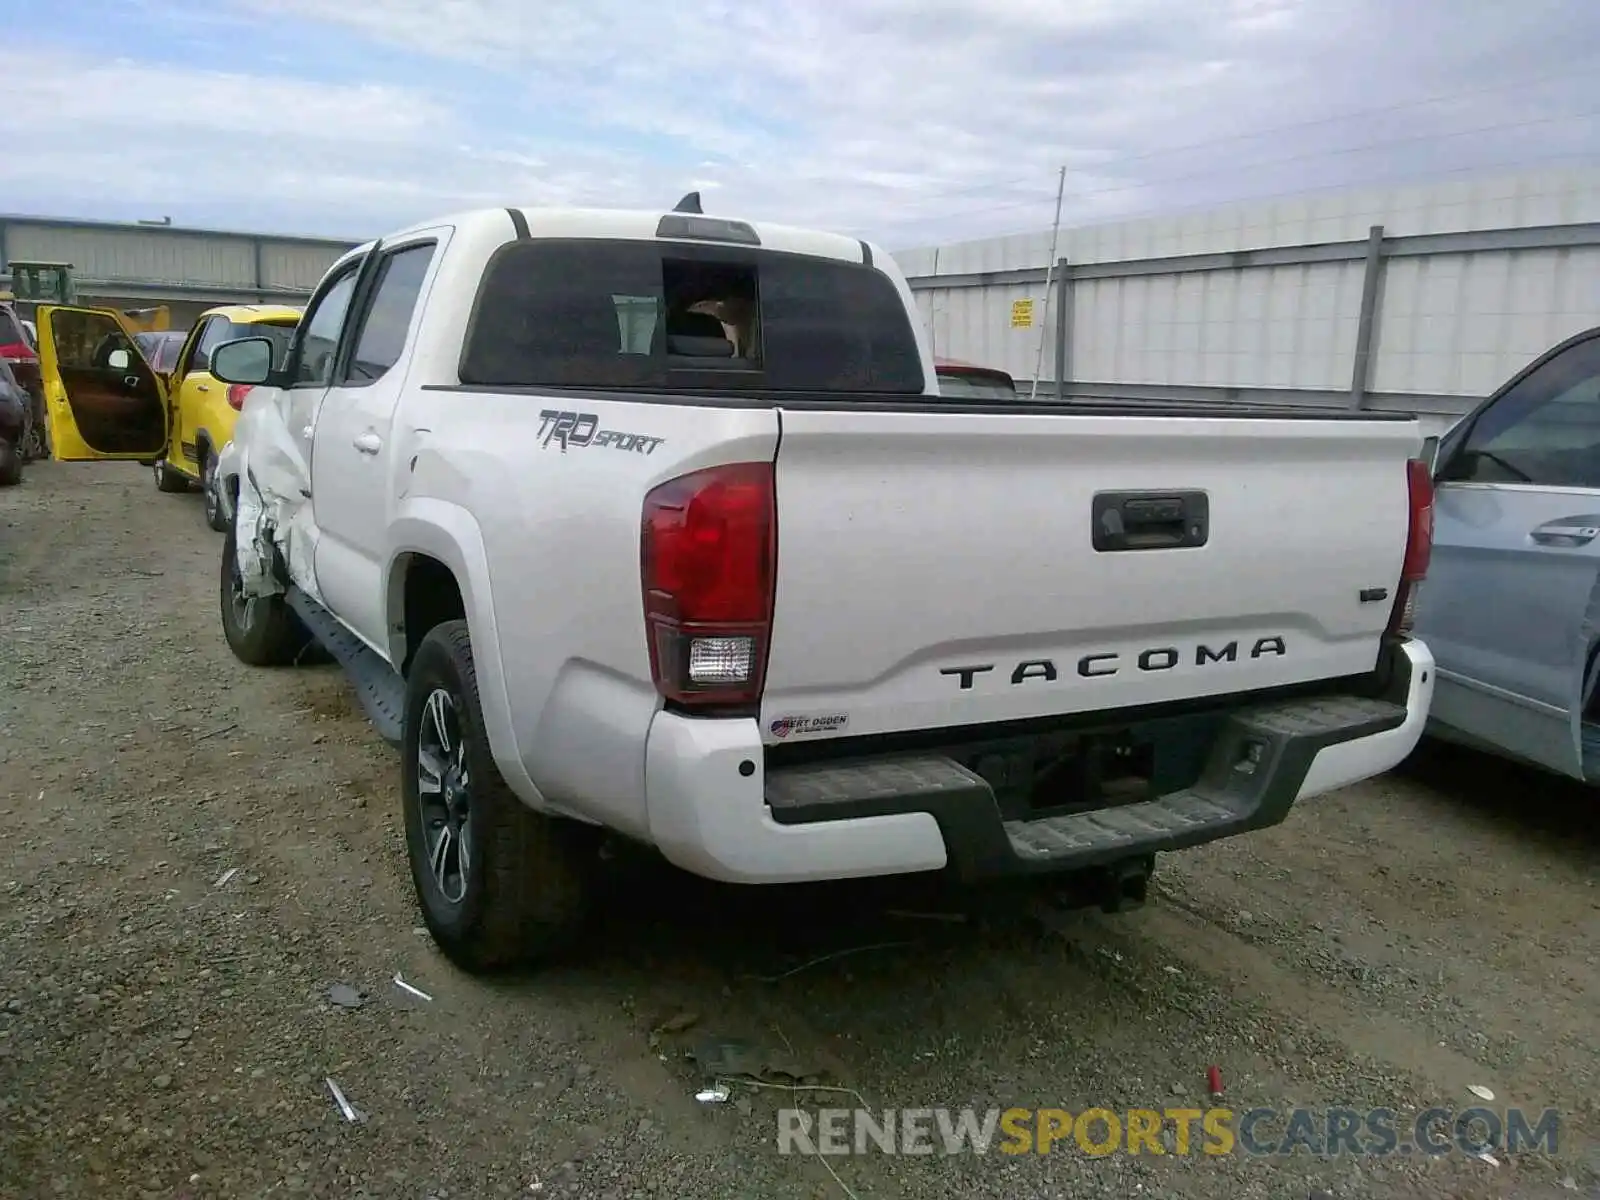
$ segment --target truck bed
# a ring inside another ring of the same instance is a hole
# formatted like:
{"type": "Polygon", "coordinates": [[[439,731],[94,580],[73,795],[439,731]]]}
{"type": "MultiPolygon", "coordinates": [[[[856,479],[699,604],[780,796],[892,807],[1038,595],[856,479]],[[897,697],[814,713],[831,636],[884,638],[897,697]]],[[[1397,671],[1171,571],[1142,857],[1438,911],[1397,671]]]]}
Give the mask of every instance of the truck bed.
{"type": "Polygon", "coordinates": [[[1405,424],[1416,421],[1412,413],[1197,400],[1151,400],[1137,397],[1058,401],[1054,399],[976,400],[936,396],[897,397],[876,393],[781,393],[702,388],[667,391],[531,388],[453,384],[423,386],[424,391],[537,396],[558,399],[660,404],[691,407],[791,409],[797,411],[864,410],[899,413],[969,413],[1120,417],[1125,416],[1231,419],[1235,420],[1370,421],[1405,424]]]}

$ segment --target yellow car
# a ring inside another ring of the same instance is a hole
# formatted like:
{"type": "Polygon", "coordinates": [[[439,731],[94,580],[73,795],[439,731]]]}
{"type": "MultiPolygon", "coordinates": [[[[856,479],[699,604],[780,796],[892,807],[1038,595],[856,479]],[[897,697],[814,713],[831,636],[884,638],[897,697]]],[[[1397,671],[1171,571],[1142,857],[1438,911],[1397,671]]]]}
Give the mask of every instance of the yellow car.
{"type": "Polygon", "coordinates": [[[249,336],[269,336],[284,353],[303,310],[277,305],[233,305],[206,310],[189,333],[170,371],[156,369],[143,353],[125,316],[112,309],[42,306],[37,311],[40,364],[53,457],[62,461],[132,459],[153,466],[157,487],[164,492],[182,492],[198,485],[204,496],[207,523],[221,531],[225,519],[212,482],[217,454],[229,441],[248,386],[220,384],[209,372],[210,353],[221,343],[249,336]]]}

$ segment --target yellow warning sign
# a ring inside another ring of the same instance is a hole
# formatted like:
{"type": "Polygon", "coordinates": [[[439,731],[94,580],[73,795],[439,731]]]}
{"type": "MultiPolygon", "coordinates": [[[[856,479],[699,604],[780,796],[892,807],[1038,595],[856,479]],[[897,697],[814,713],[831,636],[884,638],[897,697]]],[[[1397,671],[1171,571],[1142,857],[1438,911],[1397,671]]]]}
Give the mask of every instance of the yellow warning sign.
{"type": "Polygon", "coordinates": [[[1034,300],[1030,298],[1014,300],[1011,309],[1011,328],[1022,329],[1032,328],[1034,323],[1034,300]]]}

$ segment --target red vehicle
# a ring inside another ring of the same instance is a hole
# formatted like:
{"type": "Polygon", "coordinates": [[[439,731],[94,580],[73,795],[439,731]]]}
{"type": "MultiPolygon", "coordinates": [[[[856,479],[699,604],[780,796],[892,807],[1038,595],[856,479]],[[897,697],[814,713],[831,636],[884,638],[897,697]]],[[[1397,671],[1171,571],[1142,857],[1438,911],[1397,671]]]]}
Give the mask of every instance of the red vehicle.
{"type": "Polygon", "coordinates": [[[1016,400],[1015,380],[1007,373],[997,369],[984,367],[962,361],[936,358],[935,363],[940,395],[953,397],[1016,400]]]}
{"type": "Polygon", "coordinates": [[[27,395],[30,401],[25,412],[22,433],[13,448],[22,461],[46,457],[43,429],[43,393],[38,356],[11,304],[0,302],[0,360],[9,368],[10,374],[27,395]]]}

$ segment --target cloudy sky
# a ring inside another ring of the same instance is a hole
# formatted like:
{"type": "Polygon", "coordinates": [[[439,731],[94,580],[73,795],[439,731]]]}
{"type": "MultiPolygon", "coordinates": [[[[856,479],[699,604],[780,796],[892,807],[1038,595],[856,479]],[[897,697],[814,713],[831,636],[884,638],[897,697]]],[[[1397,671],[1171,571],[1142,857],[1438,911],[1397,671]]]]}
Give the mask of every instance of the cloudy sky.
{"type": "Polygon", "coordinates": [[[179,224],[362,237],[450,209],[513,202],[668,207],[687,189],[703,189],[707,210],[837,228],[898,248],[1050,226],[1058,166],[1069,166],[1064,220],[1071,225],[1318,189],[1600,160],[1600,4],[1592,0],[704,0],[76,0],[61,4],[0,0],[0,211],[129,220],[169,215],[179,224]]]}

